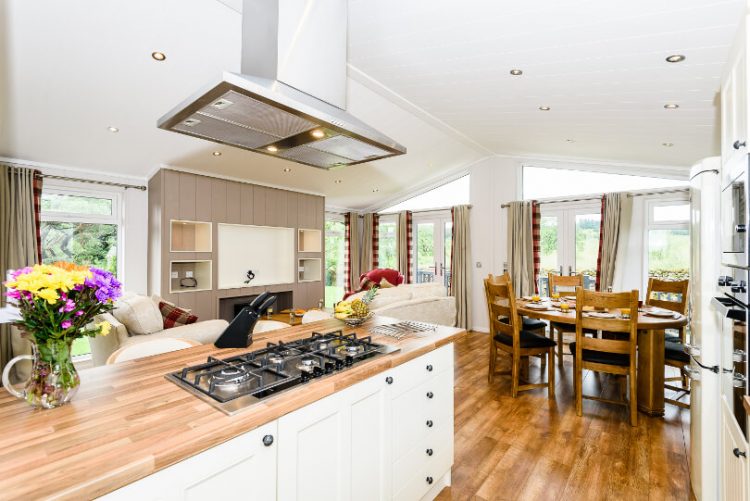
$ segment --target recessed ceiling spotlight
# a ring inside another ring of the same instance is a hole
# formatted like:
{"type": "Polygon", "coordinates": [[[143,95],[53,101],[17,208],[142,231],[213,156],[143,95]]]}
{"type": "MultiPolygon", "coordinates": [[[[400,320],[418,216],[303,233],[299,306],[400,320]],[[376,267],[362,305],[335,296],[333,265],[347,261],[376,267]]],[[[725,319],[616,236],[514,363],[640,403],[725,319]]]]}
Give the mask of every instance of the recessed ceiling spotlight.
{"type": "Polygon", "coordinates": [[[673,147],[674,145],[674,143],[670,142],[666,142],[662,143],[662,146],[667,147],[673,147]]]}
{"type": "Polygon", "coordinates": [[[271,145],[266,147],[266,150],[273,153],[278,151],[278,148],[275,146],[271,145]]]}
{"type": "Polygon", "coordinates": [[[119,132],[119,128],[111,126],[107,128],[110,132],[115,133],[119,132]]]}
{"type": "Polygon", "coordinates": [[[576,141],[573,139],[566,139],[564,140],[568,143],[573,143],[576,141]]]}
{"type": "Polygon", "coordinates": [[[671,55],[667,57],[666,56],[666,61],[670,63],[676,63],[684,61],[686,58],[686,56],[678,54],[674,54],[676,55],[671,55]]]}
{"type": "Polygon", "coordinates": [[[679,105],[674,103],[667,103],[669,104],[665,104],[664,107],[666,109],[675,109],[679,108],[679,105]]]}
{"type": "Polygon", "coordinates": [[[213,156],[217,156],[217,157],[222,155],[222,152],[218,151],[213,151],[212,154],[213,156]]]}
{"type": "Polygon", "coordinates": [[[161,52],[156,51],[151,53],[151,55],[154,60],[159,61],[163,61],[166,59],[166,55],[165,54],[161,52]]]}
{"type": "Polygon", "coordinates": [[[379,192],[379,189],[377,188],[375,188],[371,191],[374,193],[379,192]]]}
{"type": "Polygon", "coordinates": [[[316,129],[311,132],[311,135],[316,138],[321,138],[325,137],[325,132],[321,130],[317,129],[316,129]]]}
{"type": "Polygon", "coordinates": [[[551,108],[548,106],[540,106],[538,109],[541,111],[550,111],[551,108]]]}
{"type": "Polygon", "coordinates": [[[523,71],[519,69],[511,69],[510,72],[511,75],[515,76],[519,76],[523,74],[523,71]]]}
{"type": "Polygon", "coordinates": [[[291,168],[284,168],[283,171],[284,173],[288,173],[291,172],[291,168]]]}
{"type": "Polygon", "coordinates": [[[341,179],[337,179],[333,182],[336,184],[341,184],[342,182],[342,180],[341,179]]]}

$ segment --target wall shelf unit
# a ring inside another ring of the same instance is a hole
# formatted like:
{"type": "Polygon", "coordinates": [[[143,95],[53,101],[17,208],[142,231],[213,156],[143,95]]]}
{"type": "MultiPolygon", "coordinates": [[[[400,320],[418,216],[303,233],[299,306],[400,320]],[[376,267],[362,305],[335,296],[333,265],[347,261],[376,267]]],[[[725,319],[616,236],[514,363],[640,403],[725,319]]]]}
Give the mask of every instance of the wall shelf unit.
{"type": "Polygon", "coordinates": [[[321,281],[322,277],[322,262],[321,258],[302,258],[298,260],[298,282],[314,282],[321,281]]]}
{"type": "Polygon", "coordinates": [[[212,260],[175,260],[170,262],[170,293],[183,293],[205,291],[212,289],[212,260]],[[191,285],[192,279],[195,279],[195,285],[191,285]]]}
{"type": "Polygon", "coordinates": [[[212,252],[212,223],[206,222],[179,220],[170,220],[170,252],[212,252]]]}
{"type": "Polygon", "coordinates": [[[322,234],[321,230],[315,229],[306,229],[300,228],[298,231],[298,252],[311,253],[315,253],[322,252],[322,234]]]}

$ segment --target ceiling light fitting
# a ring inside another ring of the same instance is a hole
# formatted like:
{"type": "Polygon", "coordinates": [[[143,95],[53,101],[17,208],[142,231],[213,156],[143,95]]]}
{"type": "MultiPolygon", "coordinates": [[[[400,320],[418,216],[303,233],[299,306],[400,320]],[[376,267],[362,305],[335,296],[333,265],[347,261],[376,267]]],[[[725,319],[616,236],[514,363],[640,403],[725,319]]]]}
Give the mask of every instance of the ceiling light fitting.
{"type": "Polygon", "coordinates": [[[266,149],[268,151],[274,153],[278,151],[278,149],[276,146],[270,145],[271,146],[267,146],[266,149]]]}
{"type": "Polygon", "coordinates": [[[212,154],[213,156],[217,156],[217,157],[222,155],[222,152],[218,151],[213,151],[212,154]]]}
{"type": "Polygon", "coordinates": [[[673,147],[674,145],[674,143],[668,142],[664,142],[663,144],[662,142],[662,146],[667,147],[673,147]]]}
{"type": "Polygon", "coordinates": [[[116,127],[111,126],[107,128],[110,132],[115,133],[119,132],[119,129],[116,127]]]}
{"type": "Polygon", "coordinates": [[[550,111],[551,108],[548,106],[540,106],[538,109],[541,111],[550,111]]]}
{"type": "Polygon", "coordinates": [[[666,61],[670,63],[676,63],[684,61],[686,58],[686,56],[678,54],[674,55],[671,55],[667,57],[666,56],[666,61]]]}
{"type": "Polygon", "coordinates": [[[678,109],[680,105],[672,103],[667,103],[669,104],[665,104],[664,107],[666,109],[678,109]]]}
{"type": "Polygon", "coordinates": [[[163,61],[166,59],[166,55],[165,54],[161,52],[155,51],[156,52],[152,52],[151,56],[154,60],[159,61],[163,61]]]}
{"type": "Polygon", "coordinates": [[[288,173],[291,172],[291,168],[284,168],[283,171],[284,173],[288,173]]]}
{"type": "Polygon", "coordinates": [[[311,130],[311,135],[316,138],[321,138],[325,137],[325,132],[321,130],[317,129],[316,129],[312,131],[311,130]]]}
{"type": "Polygon", "coordinates": [[[510,72],[511,75],[515,76],[519,76],[523,74],[523,71],[519,69],[511,69],[510,72]]]}
{"type": "Polygon", "coordinates": [[[338,179],[333,182],[336,184],[341,184],[342,182],[342,180],[340,179],[338,179]]]}

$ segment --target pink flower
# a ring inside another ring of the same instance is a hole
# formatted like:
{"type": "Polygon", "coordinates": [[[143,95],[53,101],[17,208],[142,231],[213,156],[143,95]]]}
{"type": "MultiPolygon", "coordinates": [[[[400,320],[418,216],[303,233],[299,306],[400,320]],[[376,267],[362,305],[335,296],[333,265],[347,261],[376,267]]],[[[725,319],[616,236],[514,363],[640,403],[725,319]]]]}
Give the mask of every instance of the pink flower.
{"type": "Polygon", "coordinates": [[[63,312],[68,313],[72,311],[76,308],[76,306],[75,302],[69,299],[66,299],[65,304],[59,308],[58,312],[63,313],[63,312]]]}
{"type": "Polygon", "coordinates": [[[66,330],[70,328],[72,325],[72,321],[68,320],[66,320],[61,323],[61,325],[62,329],[66,330]]]}
{"type": "Polygon", "coordinates": [[[75,316],[79,317],[83,315],[84,315],[84,311],[83,310],[79,310],[75,312],[75,316]]]}

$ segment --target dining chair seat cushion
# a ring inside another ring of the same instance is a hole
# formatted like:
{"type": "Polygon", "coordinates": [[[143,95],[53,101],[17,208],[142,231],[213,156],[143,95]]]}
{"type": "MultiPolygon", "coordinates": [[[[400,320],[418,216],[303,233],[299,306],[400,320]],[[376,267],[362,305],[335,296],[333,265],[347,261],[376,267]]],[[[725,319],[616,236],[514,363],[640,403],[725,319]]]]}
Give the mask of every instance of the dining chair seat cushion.
{"type": "MultiPolygon", "coordinates": [[[[544,336],[539,335],[535,333],[526,331],[520,331],[520,348],[540,348],[556,346],[556,342],[544,336]]],[[[493,337],[496,341],[509,346],[513,345],[512,337],[503,333],[498,333],[493,337]]]]}
{"type": "MultiPolygon", "coordinates": [[[[604,352],[593,350],[583,350],[582,355],[583,360],[588,362],[612,365],[625,366],[625,367],[629,366],[629,354],[623,354],[604,352]]],[[[575,356],[577,342],[573,342],[569,344],[570,352],[575,356]]]]}
{"type": "Polygon", "coordinates": [[[538,319],[523,317],[523,330],[534,331],[542,329],[546,329],[547,325],[545,321],[538,319]]]}
{"type": "Polygon", "coordinates": [[[665,342],[681,342],[679,335],[672,334],[668,333],[665,333],[665,342]]]}
{"type": "Polygon", "coordinates": [[[668,341],[668,339],[665,343],[665,359],[669,360],[682,362],[686,363],[690,363],[690,357],[684,350],[685,345],[678,341],[668,341]]]}
{"type": "MultiPolygon", "coordinates": [[[[569,324],[558,322],[552,322],[550,325],[551,329],[556,329],[565,332],[575,333],[576,329],[575,324],[569,324]]],[[[590,329],[584,329],[584,334],[589,334],[596,335],[598,331],[590,329]]]]}

